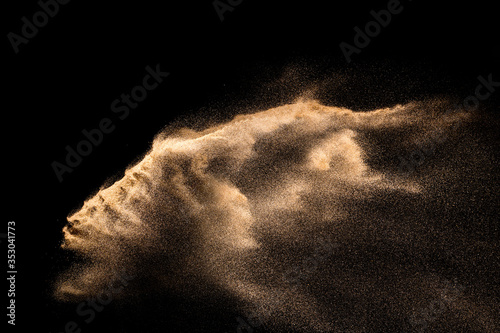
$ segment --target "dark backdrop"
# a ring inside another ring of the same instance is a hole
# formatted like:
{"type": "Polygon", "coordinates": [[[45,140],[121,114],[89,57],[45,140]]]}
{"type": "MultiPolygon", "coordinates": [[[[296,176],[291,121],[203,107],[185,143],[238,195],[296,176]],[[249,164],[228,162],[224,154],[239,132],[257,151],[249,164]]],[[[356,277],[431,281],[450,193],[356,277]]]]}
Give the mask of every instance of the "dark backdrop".
{"type": "MultiPolygon", "coordinates": [[[[338,88],[339,94],[319,93],[322,102],[362,109],[392,105],[396,103],[444,94],[464,99],[477,86],[477,76],[492,73],[498,80],[498,24],[496,6],[487,1],[461,2],[402,1],[403,11],[392,17],[391,23],[348,63],[338,45],[343,41],[353,45],[354,26],[362,28],[371,20],[370,11],[386,9],[388,1],[352,2],[309,1],[304,2],[245,0],[220,20],[211,1],[139,2],[123,2],[73,1],[60,7],[59,12],[26,44],[20,45],[16,55],[6,35],[10,32],[20,33],[23,15],[30,19],[40,8],[35,0],[4,4],[4,85],[3,122],[3,180],[7,182],[4,221],[13,220],[17,223],[17,264],[18,268],[17,329],[32,324],[41,332],[61,332],[66,321],[75,317],[74,306],[58,304],[51,299],[51,282],[68,263],[67,256],[59,251],[66,216],[103,183],[115,179],[131,163],[147,151],[155,134],[175,119],[190,123],[189,115],[200,114],[209,121],[227,119],[232,113],[263,109],[290,101],[316,83],[326,82],[338,88]],[[74,147],[83,138],[81,130],[96,128],[102,118],[110,118],[116,126],[81,164],[59,182],[51,166],[52,161],[64,161],[66,144],[74,147]],[[110,109],[111,102],[142,82],[146,65],[154,68],[157,64],[171,75],[122,121],[110,109]]],[[[86,331],[117,331],[113,310],[106,310],[86,331]]],[[[221,320],[213,331],[235,331],[234,315],[220,315],[221,320]]],[[[192,323],[177,323],[174,317],[171,331],[187,331],[192,323]]],[[[498,102],[498,94],[487,101],[493,113],[498,102]]]]}

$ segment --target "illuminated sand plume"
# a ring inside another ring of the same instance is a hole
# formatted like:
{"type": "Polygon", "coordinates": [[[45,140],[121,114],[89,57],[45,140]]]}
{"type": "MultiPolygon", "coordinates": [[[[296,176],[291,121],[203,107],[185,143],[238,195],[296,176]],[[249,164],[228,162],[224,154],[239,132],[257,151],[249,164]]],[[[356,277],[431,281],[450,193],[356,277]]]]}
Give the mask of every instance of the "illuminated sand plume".
{"type": "MultiPolygon", "coordinates": [[[[94,294],[108,283],[110,269],[126,269],[148,283],[138,283],[127,290],[122,297],[134,297],[152,288],[155,293],[167,292],[192,297],[222,293],[239,303],[242,317],[252,312],[269,328],[289,327],[301,331],[335,331],[340,325],[360,332],[370,319],[370,309],[383,307],[387,316],[410,318],[416,304],[423,304],[442,288],[443,280],[431,273],[416,277],[411,258],[430,245],[424,235],[424,223],[417,216],[426,194],[426,184],[415,177],[403,177],[397,171],[397,155],[385,160],[376,157],[385,153],[382,141],[403,151],[412,144],[429,142],[429,133],[436,128],[446,131],[454,124],[466,121],[467,115],[460,113],[444,114],[445,102],[414,103],[366,112],[360,112],[322,105],[315,101],[301,101],[253,114],[238,116],[230,122],[198,132],[187,129],[157,136],[151,149],[141,161],[127,170],[123,178],[86,201],[80,210],[68,218],[69,223],[64,229],[64,247],[81,254],[88,259],[63,276],[58,285],[57,294],[60,299],[76,299],[94,294]],[[304,268],[304,258],[309,258],[320,247],[328,253],[314,258],[314,269],[297,284],[287,280],[291,267],[304,268]],[[372,230],[385,230],[385,234],[374,237],[372,230]]],[[[492,327],[487,315],[473,300],[464,298],[451,309],[460,315],[468,311],[483,319],[473,324],[487,329],[492,327]]]]}

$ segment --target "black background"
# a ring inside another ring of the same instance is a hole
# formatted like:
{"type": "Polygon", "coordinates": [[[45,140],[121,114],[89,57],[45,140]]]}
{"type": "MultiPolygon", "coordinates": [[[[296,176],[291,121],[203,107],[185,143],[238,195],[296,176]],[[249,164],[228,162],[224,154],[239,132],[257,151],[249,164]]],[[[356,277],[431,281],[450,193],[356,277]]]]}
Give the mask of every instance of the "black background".
{"type": "MultiPolygon", "coordinates": [[[[15,54],[8,40],[4,38],[5,98],[3,105],[3,179],[7,184],[4,200],[4,226],[8,220],[16,220],[18,281],[16,329],[33,324],[39,332],[61,332],[66,321],[76,317],[74,306],[57,304],[50,297],[52,280],[68,263],[66,255],[59,251],[65,218],[106,181],[116,179],[124,169],[147,151],[155,134],[172,121],[180,119],[189,124],[190,115],[201,114],[208,122],[225,119],[235,112],[250,112],[293,101],[301,91],[318,82],[333,82],[339,76],[338,94],[321,93],[322,102],[360,109],[380,107],[443,94],[463,99],[474,92],[478,76],[491,74],[499,81],[498,17],[495,5],[488,1],[461,2],[401,1],[403,9],[360,54],[352,55],[352,62],[347,63],[339,47],[342,41],[353,44],[355,26],[363,27],[371,18],[370,11],[385,9],[388,1],[355,2],[285,1],[244,1],[220,21],[211,1],[186,2],[103,2],[75,0],[60,8],[58,14],[15,54]],[[74,147],[82,138],[81,130],[96,128],[103,117],[112,119],[117,128],[60,183],[51,167],[53,161],[64,161],[66,144],[74,147]],[[142,82],[146,65],[154,68],[157,64],[171,75],[121,122],[110,110],[111,102],[142,82]]],[[[29,18],[40,8],[35,1],[22,1],[4,8],[4,36],[9,32],[20,33],[23,15],[29,18]]],[[[82,331],[119,331],[112,311],[108,310],[82,331]]],[[[234,315],[220,316],[228,321],[205,331],[236,331],[234,315]]],[[[188,331],[189,324],[177,322],[173,317],[171,331],[188,331]]],[[[492,113],[498,110],[498,92],[487,102],[492,113]]]]}

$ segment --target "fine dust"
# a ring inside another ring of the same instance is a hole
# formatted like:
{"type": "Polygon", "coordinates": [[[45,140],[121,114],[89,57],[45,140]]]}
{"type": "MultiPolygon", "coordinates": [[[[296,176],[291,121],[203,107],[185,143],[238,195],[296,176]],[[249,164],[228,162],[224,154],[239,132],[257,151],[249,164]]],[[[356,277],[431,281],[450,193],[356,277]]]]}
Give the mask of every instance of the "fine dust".
{"type": "MultiPolygon", "coordinates": [[[[55,289],[59,300],[76,300],[96,294],[109,283],[109,271],[124,269],[138,277],[120,297],[131,299],[147,292],[170,293],[192,298],[223,294],[237,303],[241,318],[260,327],[308,332],[366,332],[378,322],[406,323],[420,309],[426,309],[450,278],[426,267],[424,254],[437,245],[433,237],[458,245],[464,237],[452,234],[442,226],[451,223],[429,213],[437,206],[435,197],[446,197],[444,186],[448,168],[461,168],[453,152],[443,166],[439,148],[458,140],[461,129],[470,121],[471,115],[462,111],[446,112],[450,105],[443,101],[418,102],[365,112],[323,105],[314,100],[300,100],[294,103],[251,114],[239,115],[229,122],[198,131],[185,128],[157,136],[150,150],[141,161],[127,169],[123,178],[87,200],[79,211],[69,217],[64,232],[63,248],[79,253],[86,260],[61,276],[55,289]],[[428,157],[413,173],[400,172],[398,155],[431,144],[436,154],[428,157]]],[[[480,302],[465,290],[441,317],[428,319],[428,323],[467,319],[476,330],[487,331],[495,328],[486,299],[480,302]]]]}

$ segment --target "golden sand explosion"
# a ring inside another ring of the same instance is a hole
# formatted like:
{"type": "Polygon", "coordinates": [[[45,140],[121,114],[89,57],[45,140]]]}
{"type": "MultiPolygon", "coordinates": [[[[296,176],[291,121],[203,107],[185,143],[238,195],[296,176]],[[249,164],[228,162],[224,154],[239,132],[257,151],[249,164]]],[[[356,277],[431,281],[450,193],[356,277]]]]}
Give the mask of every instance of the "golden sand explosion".
{"type": "MultiPolygon", "coordinates": [[[[412,203],[420,200],[426,186],[412,178],[399,175],[393,166],[375,165],[369,161],[381,149],[376,143],[383,139],[403,147],[410,142],[425,142],[435,127],[444,130],[467,117],[464,113],[443,114],[438,110],[444,107],[438,102],[414,103],[366,112],[322,105],[315,101],[307,100],[251,114],[237,116],[230,122],[200,131],[180,129],[173,134],[159,134],[148,152],[141,161],[128,169],[123,178],[86,201],[80,210],[68,218],[69,223],[64,229],[64,247],[83,255],[88,259],[63,276],[58,285],[57,294],[60,299],[76,299],[94,294],[108,282],[110,269],[124,268],[152,283],[131,287],[123,297],[132,297],[152,287],[159,293],[165,290],[183,295],[209,294],[221,290],[239,301],[243,313],[252,313],[271,326],[287,325],[301,331],[332,331],[340,315],[334,302],[335,295],[374,306],[381,299],[390,304],[387,311],[410,316],[413,307],[442,288],[442,282],[432,274],[418,279],[409,268],[392,261],[371,263],[380,269],[379,276],[355,264],[364,254],[348,250],[350,244],[377,244],[368,231],[390,223],[392,230],[386,235],[402,252],[411,250],[419,240],[419,221],[394,212],[415,209],[412,203]],[[310,275],[300,277],[304,258],[314,258],[310,275]],[[296,267],[301,283],[289,283],[290,267],[296,267]],[[387,271],[398,279],[379,287],[387,271]]],[[[354,329],[367,320],[359,309],[352,308],[348,325],[354,329]]],[[[480,311],[470,304],[469,311],[480,311]]]]}

